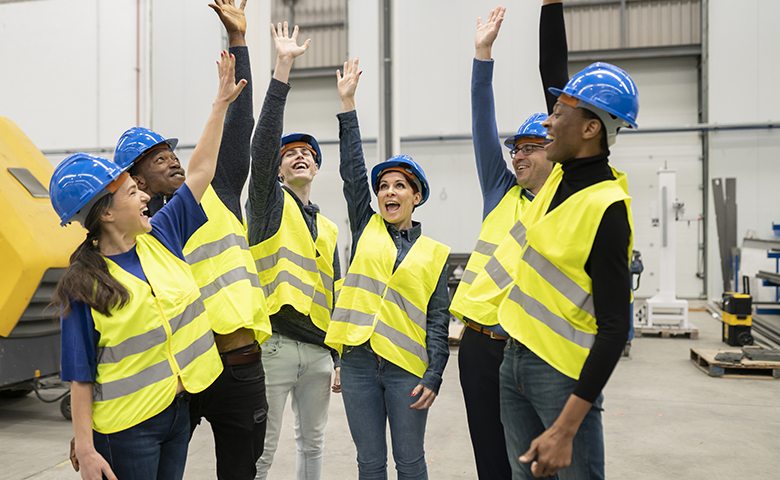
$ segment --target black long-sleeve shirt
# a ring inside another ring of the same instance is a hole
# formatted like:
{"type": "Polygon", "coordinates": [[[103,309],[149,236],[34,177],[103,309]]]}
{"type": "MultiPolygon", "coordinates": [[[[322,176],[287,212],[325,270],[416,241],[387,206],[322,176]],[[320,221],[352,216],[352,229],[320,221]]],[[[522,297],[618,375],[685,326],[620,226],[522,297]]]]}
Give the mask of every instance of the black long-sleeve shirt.
{"type": "MultiPolygon", "coordinates": [[[[585,268],[592,281],[594,306],[596,316],[597,332],[594,343],[584,365],[573,393],[586,401],[595,402],[620,358],[627,339],[630,326],[630,274],[627,254],[631,235],[625,203],[621,201],[609,205],[601,220],[585,268]]],[[[551,202],[548,213],[561,204],[576,192],[601,182],[615,179],[608,163],[609,151],[592,157],[570,159],[562,163],[563,178],[551,202]]]]}
{"type": "MultiPolygon", "coordinates": [[[[235,101],[229,105],[225,116],[223,133],[214,177],[211,184],[221,201],[237,218],[240,222],[244,222],[240,203],[242,190],[249,173],[250,163],[250,143],[254,124],[251,69],[248,48],[244,46],[230,47],[229,52],[235,56],[235,76],[237,80],[244,79],[248,82],[235,101]]],[[[149,211],[152,215],[161,209],[167,200],[162,194],[158,194],[148,202],[149,211]]]]}

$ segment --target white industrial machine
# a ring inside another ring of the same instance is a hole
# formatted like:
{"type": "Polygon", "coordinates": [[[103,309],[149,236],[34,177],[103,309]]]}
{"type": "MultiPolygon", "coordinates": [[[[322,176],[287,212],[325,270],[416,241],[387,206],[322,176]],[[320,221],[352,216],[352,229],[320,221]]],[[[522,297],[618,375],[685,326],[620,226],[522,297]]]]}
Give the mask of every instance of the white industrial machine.
{"type": "Polygon", "coordinates": [[[669,327],[684,330],[689,328],[688,317],[688,301],[676,298],[676,221],[683,218],[684,211],[684,203],[675,200],[676,182],[676,171],[664,168],[658,171],[659,187],[659,197],[657,206],[651,214],[653,225],[660,227],[659,284],[659,292],[654,296],[646,301],[646,323],[641,326],[648,328],[669,327]]]}

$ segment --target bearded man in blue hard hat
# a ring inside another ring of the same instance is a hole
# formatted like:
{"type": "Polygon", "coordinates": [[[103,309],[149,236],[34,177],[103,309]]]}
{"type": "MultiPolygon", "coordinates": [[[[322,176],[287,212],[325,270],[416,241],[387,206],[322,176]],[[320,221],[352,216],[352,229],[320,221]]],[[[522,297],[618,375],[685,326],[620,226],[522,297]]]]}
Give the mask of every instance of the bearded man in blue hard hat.
{"type": "Polygon", "coordinates": [[[501,390],[501,412],[512,469],[517,479],[557,475],[561,478],[604,478],[604,454],[601,416],[604,387],[623,351],[630,325],[630,260],[632,249],[632,222],[626,175],[609,166],[609,149],[622,127],[635,128],[639,104],[637,86],[626,72],[608,63],[595,63],[573,76],[563,89],[550,88],[558,98],[553,112],[543,124],[548,130],[547,159],[556,164],[542,192],[523,214],[491,258],[494,265],[475,284],[487,282],[503,289],[503,296],[474,298],[499,304],[498,321],[510,336],[500,372],[501,390]]]}
{"type": "MultiPolygon", "coordinates": [[[[302,133],[283,134],[285,103],[291,86],[288,82],[294,60],[308,49],[310,39],[298,46],[298,26],[291,31],[287,22],[271,27],[277,54],[276,65],[255,130],[251,148],[252,164],[247,209],[249,246],[256,263],[260,282],[266,294],[273,333],[262,350],[266,376],[266,392],[269,404],[267,432],[263,456],[257,462],[257,479],[265,479],[272,464],[279,438],[283,413],[288,396],[292,396],[297,453],[295,478],[317,480],[321,476],[325,429],[331,392],[332,365],[339,366],[337,353],[324,343],[334,302],[334,284],[340,277],[336,225],[320,213],[318,206],[310,201],[311,185],[322,164],[322,151],[313,135],[302,133]]],[[[341,391],[337,368],[332,391],[341,391]]]]}
{"type": "MultiPolygon", "coordinates": [[[[237,7],[233,0],[218,0],[209,5],[218,15],[228,33],[230,52],[235,58],[237,75],[249,83],[226,114],[215,175],[204,195],[202,206],[209,220],[188,240],[183,252],[200,290],[224,368],[223,373],[212,386],[190,399],[190,432],[205,418],[210,422],[214,436],[218,479],[254,479],[257,461],[263,451],[266,425],[267,407],[260,345],[270,337],[271,331],[264,295],[259,283],[254,262],[249,251],[241,205],[241,193],[250,169],[249,149],[253,125],[251,70],[245,39],[246,21],[244,11],[246,0],[237,7]]],[[[132,127],[121,136],[115,151],[114,162],[128,169],[140,189],[158,201],[149,204],[150,215],[154,215],[168,198],[176,193],[184,182],[185,173],[174,151],[178,141],[142,127],[132,127]]]]}
{"type": "MultiPolygon", "coordinates": [[[[506,167],[497,130],[492,84],[493,66],[492,47],[503,21],[506,8],[500,7],[491,11],[485,23],[479,18],[475,42],[476,49],[472,74],[472,131],[477,168],[483,199],[483,214],[480,235],[450,306],[450,312],[466,324],[461,341],[458,358],[460,377],[478,476],[481,480],[492,479],[509,479],[512,475],[500,413],[499,371],[508,334],[499,324],[496,306],[488,302],[477,302],[468,299],[474,280],[485,268],[490,256],[543,186],[553,167],[546,159],[544,147],[548,130],[541,123],[547,119],[548,113],[535,113],[522,123],[516,134],[507,138],[503,144],[510,149],[512,170],[506,167]]],[[[541,10],[539,52],[541,77],[544,87],[562,87],[568,81],[566,40],[562,5],[559,0],[545,0],[541,10]]],[[[548,112],[552,111],[557,98],[544,89],[548,112]]],[[[482,289],[496,287],[484,283],[482,289]]],[[[533,66],[521,64],[529,71],[533,66]]]]}

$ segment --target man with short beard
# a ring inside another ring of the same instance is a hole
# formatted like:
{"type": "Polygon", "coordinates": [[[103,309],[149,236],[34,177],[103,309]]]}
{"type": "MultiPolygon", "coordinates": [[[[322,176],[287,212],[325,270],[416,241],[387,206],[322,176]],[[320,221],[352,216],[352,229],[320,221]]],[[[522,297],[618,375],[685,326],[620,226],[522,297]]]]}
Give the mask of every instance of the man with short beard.
{"type": "MultiPolygon", "coordinates": [[[[497,308],[488,302],[475,302],[467,299],[473,281],[485,268],[490,256],[543,186],[554,165],[547,161],[543,146],[548,131],[541,124],[547,117],[546,113],[534,113],[521,125],[516,134],[506,139],[503,144],[510,149],[513,170],[507,169],[497,131],[492,84],[493,69],[492,46],[498,34],[506,8],[500,7],[490,12],[484,26],[479,19],[475,43],[476,49],[472,75],[472,130],[476,162],[483,199],[483,214],[481,231],[474,251],[471,255],[450,307],[450,312],[469,326],[463,333],[458,355],[459,371],[478,476],[482,480],[512,478],[500,412],[499,371],[508,334],[498,323],[497,308]]],[[[559,0],[544,0],[541,12],[539,40],[540,71],[544,87],[562,87],[568,81],[566,40],[562,5],[559,0]]],[[[545,90],[548,112],[552,111],[556,98],[545,90]]],[[[529,63],[524,65],[528,72],[534,67],[529,63]]]]}

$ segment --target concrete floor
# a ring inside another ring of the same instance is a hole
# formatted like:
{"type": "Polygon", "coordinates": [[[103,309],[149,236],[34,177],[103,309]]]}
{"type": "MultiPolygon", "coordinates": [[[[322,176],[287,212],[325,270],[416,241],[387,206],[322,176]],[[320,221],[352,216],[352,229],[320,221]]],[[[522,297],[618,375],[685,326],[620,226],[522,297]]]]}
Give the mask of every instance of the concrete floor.
{"type": "MultiPolygon", "coordinates": [[[[639,338],[634,340],[630,358],[621,360],[606,389],[603,420],[605,429],[607,477],[623,479],[722,479],[745,478],[768,479],[780,478],[780,381],[768,379],[729,379],[709,377],[696,368],[689,359],[689,349],[693,347],[713,349],[726,348],[720,341],[720,324],[705,312],[691,312],[691,323],[699,327],[699,339],[671,338],[639,338]]],[[[31,395],[21,399],[0,399],[0,479],[78,479],[67,460],[68,442],[72,435],[69,422],[63,419],[56,404],[44,404],[31,395]]],[[[453,348],[440,394],[430,412],[426,440],[429,476],[434,479],[475,479],[476,475],[458,377],[457,350],[453,348]]],[[[334,395],[331,402],[322,479],[357,478],[355,452],[347,426],[341,396],[334,395]]],[[[191,444],[185,479],[215,479],[212,441],[208,425],[204,424],[197,429],[191,444]]],[[[288,406],[282,439],[269,479],[294,479],[295,448],[292,433],[292,414],[288,406]]]]}

